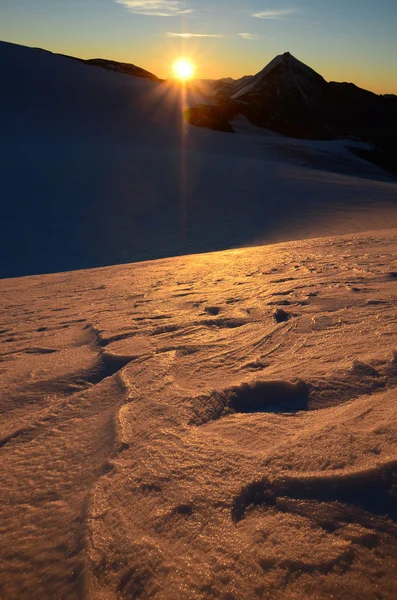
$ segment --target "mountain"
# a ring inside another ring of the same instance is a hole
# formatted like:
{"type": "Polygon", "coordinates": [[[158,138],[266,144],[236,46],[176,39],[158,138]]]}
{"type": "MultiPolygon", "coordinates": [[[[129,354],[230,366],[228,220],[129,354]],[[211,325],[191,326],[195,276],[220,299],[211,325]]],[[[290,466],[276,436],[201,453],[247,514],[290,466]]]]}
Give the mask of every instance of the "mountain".
{"type": "MultiPolygon", "coordinates": [[[[187,126],[182,117],[185,107],[207,106],[206,119],[216,100],[186,88],[186,98],[173,82],[159,82],[98,67],[40,50],[0,43],[1,94],[0,99],[0,258],[0,277],[5,277],[93,267],[223,249],[260,242],[276,241],[364,230],[371,214],[371,227],[397,226],[396,185],[385,173],[349,153],[342,141],[310,143],[278,137],[253,127],[242,117],[232,124],[239,134],[231,135],[187,126]]],[[[235,110],[238,102],[225,99],[235,110]]]]}
{"type": "Polygon", "coordinates": [[[253,77],[243,78],[238,81],[238,91],[233,95],[233,99],[246,99],[263,95],[269,95],[275,89],[279,96],[290,97],[296,99],[300,98],[304,103],[311,104],[318,100],[322,94],[326,83],[323,77],[291,55],[288,51],[282,55],[276,57],[261,71],[253,77]]]}
{"type": "Polygon", "coordinates": [[[73,59],[88,65],[100,67],[108,70],[117,72],[123,74],[144,78],[159,82],[163,81],[157,77],[157,76],[146,70],[129,63],[123,63],[112,60],[99,58],[87,60],[73,57],[66,55],[61,55],[72,59],[73,59]]]}
{"type": "Polygon", "coordinates": [[[284,54],[276,57],[260,72],[249,80],[241,81],[237,87],[237,91],[231,99],[249,106],[249,110],[244,109],[251,121],[260,125],[264,124],[279,131],[299,136],[306,137],[306,132],[310,131],[311,135],[322,137],[324,133],[328,133],[318,113],[318,108],[324,95],[327,84],[323,77],[295,58],[288,51],[284,54]]]}
{"type": "Polygon", "coordinates": [[[287,52],[274,58],[263,70],[253,76],[246,76],[234,82],[225,84],[220,79],[217,91],[221,106],[226,104],[228,115],[232,112],[246,116],[252,123],[297,138],[326,139],[352,135],[367,139],[373,138],[375,130],[394,131],[397,127],[397,97],[377,95],[350,83],[327,82],[322,76],[287,52]]]}

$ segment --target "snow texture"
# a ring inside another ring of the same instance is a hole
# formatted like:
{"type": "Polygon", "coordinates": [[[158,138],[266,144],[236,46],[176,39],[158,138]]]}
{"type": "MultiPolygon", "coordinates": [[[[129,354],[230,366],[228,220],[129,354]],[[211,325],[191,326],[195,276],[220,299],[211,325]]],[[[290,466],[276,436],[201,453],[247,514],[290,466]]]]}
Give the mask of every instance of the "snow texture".
{"type": "Polygon", "coordinates": [[[0,597],[7,600],[44,599],[271,600],[394,600],[396,596],[397,352],[397,229],[354,234],[350,232],[397,226],[396,183],[383,172],[348,154],[345,141],[315,142],[292,140],[257,129],[241,118],[235,121],[236,136],[188,127],[182,110],[212,100],[194,91],[107,71],[37,50],[0,43],[0,69],[3,92],[0,97],[1,264],[0,279],[0,597]],[[314,234],[328,237],[170,258],[174,254],[309,237],[314,234]],[[14,276],[94,266],[99,268],[18,278],[14,276]],[[104,265],[165,256],[169,258],[108,267],[104,265]]]}
{"type": "Polygon", "coordinates": [[[394,599],[397,562],[396,496],[397,282],[396,230],[197,255],[98,269],[1,281],[0,431],[1,547],[0,596],[9,600],[53,598],[128,599],[275,599],[394,599]],[[283,309],[288,319],[277,322],[275,311],[283,309]]]}

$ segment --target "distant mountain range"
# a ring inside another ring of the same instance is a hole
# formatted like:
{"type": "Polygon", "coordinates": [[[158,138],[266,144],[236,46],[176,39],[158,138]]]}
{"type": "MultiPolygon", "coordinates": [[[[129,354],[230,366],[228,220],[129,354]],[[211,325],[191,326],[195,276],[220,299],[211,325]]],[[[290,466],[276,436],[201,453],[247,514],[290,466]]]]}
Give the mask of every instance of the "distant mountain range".
{"type": "MultiPolygon", "coordinates": [[[[216,80],[198,80],[195,85],[212,98],[212,105],[204,104],[190,108],[189,119],[192,125],[225,131],[234,131],[231,122],[238,114],[244,115],[251,123],[292,137],[314,139],[330,139],[343,136],[353,136],[373,141],[382,140],[390,134],[397,135],[397,95],[378,95],[358,87],[352,83],[327,82],[322,76],[287,52],[274,58],[260,73],[235,80],[229,77],[216,80]]],[[[152,73],[133,64],[100,58],[86,60],[66,55],[60,55],[79,62],[123,74],[147,79],[158,82],[164,81],[152,73]]]]}
{"type": "MultiPolygon", "coordinates": [[[[334,139],[340,137],[352,137],[371,142],[374,151],[353,151],[397,176],[397,95],[378,95],[350,83],[327,82],[321,75],[289,53],[277,56],[256,75],[243,77],[239,79],[226,78],[203,82],[212,99],[212,103],[189,107],[188,118],[192,125],[229,132],[233,132],[232,120],[239,114],[243,115],[253,124],[291,137],[311,139],[334,139]]],[[[153,74],[132,64],[103,59],[74,59],[86,64],[125,74],[148,79],[158,82],[163,81],[153,74]]]]}
{"type": "Polygon", "coordinates": [[[331,138],[349,135],[361,136],[365,131],[377,129],[397,129],[397,96],[389,95],[378,95],[358,87],[351,83],[328,82],[312,69],[287,52],[273,59],[264,69],[254,76],[246,76],[237,80],[220,80],[212,82],[212,90],[218,99],[215,121],[230,121],[230,114],[242,114],[257,126],[265,127],[290,136],[301,138],[331,138]],[[225,119],[220,118],[225,114],[225,119]]]}
{"type": "Polygon", "coordinates": [[[214,95],[217,99],[214,105],[204,104],[191,108],[189,112],[189,122],[197,126],[231,132],[233,131],[233,119],[239,114],[244,115],[252,124],[295,138],[317,139],[354,138],[370,142],[374,150],[351,150],[397,176],[397,95],[378,95],[349,83],[328,82],[312,69],[287,52],[273,59],[264,69],[254,76],[246,76],[237,80],[223,79],[207,83],[207,93],[214,95]]]}
{"type": "MultiPolygon", "coordinates": [[[[190,85],[207,96],[207,101],[189,108],[187,117],[191,125],[233,133],[233,119],[238,115],[244,115],[252,124],[292,137],[306,139],[317,139],[354,138],[370,142],[374,151],[356,151],[361,156],[397,175],[397,95],[378,95],[350,83],[327,82],[322,76],[287,52],[275,58],[258,73],[235,80],[228,78],[216,80],[198,80],[190,85]]],[[[156,82],[163,82],[156,75],[132,64],[99,58],[87,60],[61,55],[84,64],[131,76],[143,78],[156,82]]],[[[52,54],[43,50],[48,55],[52,54]]]]}
{"type": "MultiPolygon", "coordinates": [[[[35,49],[0,42],[1,93],[0,98],[0,192],[1,202],[0,235],[0,278],[156,259],[180,254],[206,252],[261,243],[397,226],[397,185],[387,175],[348,154],[345,140],[315,143],[286,138],[248,127],[243,118],[232,121],[237,106],[244,106],[242,99],[217,98],[213,91],[204,95],[195,91],[193,81],[184,94],[171,82],[156,82],[147,77],[130,76],[134,68],[122,66],[123,72],[114,72],[114,63],[105,60],[105,68],[35,49]],[[239,123],[246,134],[225,134],[185,127],[180,114],[187,106],[198,107],[201,102],[218,109],[225,121],[230,111],[230,131],[239,123]]],[[[355,147],[368,148],[364,143],[355,147]]]]}

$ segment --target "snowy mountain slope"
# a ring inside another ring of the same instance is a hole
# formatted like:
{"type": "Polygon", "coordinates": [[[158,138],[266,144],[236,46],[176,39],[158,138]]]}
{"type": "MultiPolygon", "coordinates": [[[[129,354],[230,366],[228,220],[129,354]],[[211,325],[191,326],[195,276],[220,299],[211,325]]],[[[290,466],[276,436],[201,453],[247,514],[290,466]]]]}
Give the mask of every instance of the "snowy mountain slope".
{"type": "MultiPolygon", "coordinates": [[[[38,132],[42,137],[66,134],[77,136],[96,135],[100,137],[106,135],[141,134],[143,129],[147,129],[146,123],[142,123],[142,115],[155,129],[154,134],[160,139],[170,128],[173,134],[181,120],[180,115],[179,91],[170,85],[103,69],[94,69],[84,62],[41,50],[0,42],[0,64],[3,88],[6,92],[1,96],[2,130],[6,141],[25,135],[28,140],[31,133],[33,143],[38,132]],[[167,119],[163,118],[163,112],[167,113],[167,119]]],[[[186,100],[187,104],[203,101],[203,96],[190,91],[186,100]]]]}
{"type": "Polygon", "coordinates": [[[397,546],[395,477],[397,473],[396,404],[397,374],[396,353],[397,231],[312,240],[77,272],[1,281],[0,431],[1,595],[8,600],[87,597],[94,599],[146,598],[187,600],[217,598],[301,600],[324,599],[394,600],[397,546]]]}
{"type": "Polygon", "coordinates": [[[9,44],[0,44],[0,70],[4,92],[0,97],[0,127],[2,134],[0,149],[1,212],[0,227],[0,277],[91,267],[296,238],[397,225],[397,184],[383,172],[346,153],[339,144],[310,149],[298,148],[295,140],[286,140],[281,151],[278,139],[271,140],[267,133],[252,127],[233,135],[201,130],[189,126],[183,116],[186,107],[213,102],[190,88],[186,92],[168,83],[160,83],[94,68],[67,58],[9,44]]]}

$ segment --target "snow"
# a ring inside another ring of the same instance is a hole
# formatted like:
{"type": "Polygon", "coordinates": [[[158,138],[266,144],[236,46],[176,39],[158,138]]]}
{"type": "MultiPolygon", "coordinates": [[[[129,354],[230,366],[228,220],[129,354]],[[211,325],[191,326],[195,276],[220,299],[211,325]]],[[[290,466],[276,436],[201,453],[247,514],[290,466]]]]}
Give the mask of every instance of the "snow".
{"type": "Polygon", "coordinates": [[[111,72],[41,51],[0,43],[0,69],[5,93],[0,96],[0,127],[2,134],[0,149],[0,175],[2,198],[2,218],[0,222],[0,255],[7,258],[0,262],[0,277],[5,277],[92,267],[285,240],[397,226],[396,182],[380,170],[353,156],[348,157],[342,143],[317,145],[279,137],[253,127],[237,127],[238,135],[203,130],[188,126],[182,115],[184,108],[212,100],[188,88],[185,98],[178,87],[111,72]]]}
{"type": "Polygon", "coordinates": [[[187,106],[212,100],[194,91],[109,72],[40,51],[0,43],[0,70],[6,93],[0,96],[1,265],[0,278],[0,537],[0,597],[9,600],[56,598],[192,600],[395,599],[396,538],[397,240],[396,181],[347,152],[345,139],[327,142],[292,140],[254,127],[241,117],[234,122],[236,136],[189,127],[181,115],[187,106]]]}
{"type": "Polygon", "coordinates": [[[1,312],[1,461],[1,583],[3,598],[161,598],[310,599],[395,597],[396,548],[396,340],[397,229],[197,255],[97,269],[0,281],[1,312]],[[274,316],[279,308],[287,313],[287,320],[278,324],[274,316]]]}

